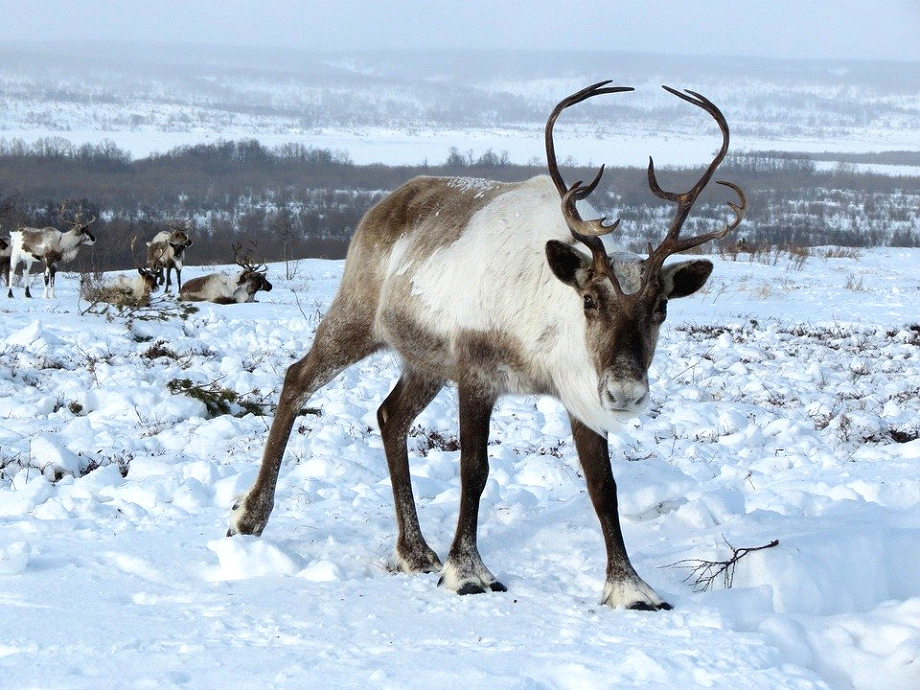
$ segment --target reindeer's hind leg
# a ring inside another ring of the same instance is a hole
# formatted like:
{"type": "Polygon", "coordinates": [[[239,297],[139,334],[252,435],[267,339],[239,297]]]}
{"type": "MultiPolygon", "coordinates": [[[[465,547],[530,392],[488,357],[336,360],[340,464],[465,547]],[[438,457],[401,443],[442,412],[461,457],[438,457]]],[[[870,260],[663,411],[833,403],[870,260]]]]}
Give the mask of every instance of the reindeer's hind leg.
{"type": "Polygon", "coordinates": [[[21,262],[23,266],[20,283],[24,288],[24,296],[30,298],[31,296],[29,285],[31,262],[25,258],[21,254],[13,253],[11,256],[8,278],[8,297],[13,298],[13,284],[16,268],[21,262]]]}
{"type": "Polygon", "coordinates": [[[24,288],[24,295],[27,299],[32,297],[30,290],[31,274],[30,276],[31,263],[27,261],[23,263],[22,279],[22,283],[25,287],[24,288]]]}
{"type": "MultiPolygon", "coordinates": [[[[56,273],[56,266],[53,264],[46,264],[44,271],[44,286],[43,297],[47,299],[49,297],[53,299],[55,296],[54,289],[54,285],[56,273]]],[[[28,295],[28,287],[27,289],[27,297],[28,295]]]]}
{"type": "Polygon", "coordinates": [[[303,405],[313,393],[350,365],[364,358],[380,348],[381,344],[373,339],[370,320],[365,307],[336,300],[319,326],[311,349],[305,357],[289,367],[286,374],[275,417],[270,429],[259,473],[252,487],[233,507],[228,536],[238,533],[261,535],[273,508],[275,488],[284,453],[293,424],[303,405]]]}
{"type": "Polygon", "coordinates": [[[399,533],[395,552],[396,564],[400,571],[409,573],[439,571],[442,566],[437,554],[428,546],[421,532],[411,485],[407,448],[407,435],[412,421],[432,400],[444,384],[443,380],[426,376],[408,366],[403,372],[397,384],[380,407],[377,414],[390,474],[399,533]]]}

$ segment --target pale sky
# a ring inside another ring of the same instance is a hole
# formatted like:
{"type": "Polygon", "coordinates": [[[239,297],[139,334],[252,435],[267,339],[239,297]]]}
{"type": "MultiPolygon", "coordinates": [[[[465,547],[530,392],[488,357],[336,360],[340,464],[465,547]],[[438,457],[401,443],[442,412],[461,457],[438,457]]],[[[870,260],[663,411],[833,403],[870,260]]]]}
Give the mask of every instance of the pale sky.
{"type": "Polygon", "coordinates": [[[21,41],[119,40],[133,42],[179,42],[192,44],[302,47],[307,48],[500,48],[602,49],[686,54],[751,55],[787,58],[848,58],[920,61],[920,0],[538,0],[531,2],[517,0],[187,0],[0,0],[0,16],[4,19],[0,42],[21,41]]]}

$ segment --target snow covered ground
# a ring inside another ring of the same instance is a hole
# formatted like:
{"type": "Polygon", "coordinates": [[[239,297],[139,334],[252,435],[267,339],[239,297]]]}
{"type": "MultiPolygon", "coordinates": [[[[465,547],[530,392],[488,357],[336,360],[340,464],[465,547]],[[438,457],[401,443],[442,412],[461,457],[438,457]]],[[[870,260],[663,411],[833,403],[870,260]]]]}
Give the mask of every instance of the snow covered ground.
{"type": "MultiPolygon", "coordinates": [[[[341,274],[341,262],[302,260],[289,280],[282,264],[270,267],[275,290],[249,305],[205,306],[183,318],[174,302],[160,299],[148,312],[105,316],[79,300],[75,275],[58,274],[58,300],[0,298],[0,681],[3,690],[34,688],[398,688],[579,689],[591,688],[914,689],[920,687],[920,439],[920,251],[885,249],[838,257],[818,249],[802,264],[785,254],[762,261],[720,259],[705,293],[673,303],[655,360],[652,409],[610,441],[627,544],[638,571],[676,607],[670,612],[644,613],[598,607],[604,575],[603,543],[559,406],[550,399],[506,398],[492,419],[492,471],[483,501],[479,548],[509,593],[459,597],[437,588],[435,575],[408,577],[389,570],[395,534],[391,494],[374,412],[398,376],[393,355],[378,356],[346,371],[309,403],[319,410],[298,419],[281,475],[274,514],[263,537],[224,537],[232,500],[254,480],[270,417],[239,413],[210,416],[192,386],[233,391],[245,402],[273,405],[286,367],[304,353],[341,274]],[[696,591],[689,567],[779,540],[738,560],[730,589],[719,576],[709,591],[696,591]]],[[[420,417],[412,438],[415,489],[428,541],[444,556],[451,539],[458,505],[455,390],[445,390],[420,417]]]]}

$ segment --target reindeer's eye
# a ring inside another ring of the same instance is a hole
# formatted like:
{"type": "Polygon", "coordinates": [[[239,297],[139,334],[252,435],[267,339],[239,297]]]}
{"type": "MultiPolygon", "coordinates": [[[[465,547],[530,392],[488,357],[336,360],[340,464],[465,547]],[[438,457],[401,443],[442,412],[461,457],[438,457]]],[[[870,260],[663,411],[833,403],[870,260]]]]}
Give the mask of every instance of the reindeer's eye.
{"type": "Polygon", "coordinates": [[[655,312],[656,316],[663,320],[664,320],[667,314],[667,299],[662,299],[658,304],[655,312]]]}
{"type": "Polygon", "coordinates": [[[584,308],[587,310],[593,310],[597,309],[597,304],[594,298],[589,295],[584,295],[584,308]]]}

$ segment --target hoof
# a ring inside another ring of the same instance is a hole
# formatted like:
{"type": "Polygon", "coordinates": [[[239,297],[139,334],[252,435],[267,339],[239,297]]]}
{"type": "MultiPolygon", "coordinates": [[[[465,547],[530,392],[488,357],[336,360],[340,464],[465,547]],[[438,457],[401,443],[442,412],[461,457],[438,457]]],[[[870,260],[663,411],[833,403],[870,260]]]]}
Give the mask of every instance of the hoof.
{"type": "Polygon", "coordinates": [[[266,525],[273,505],[269,504],[267,510],[254,511],[248,507],[249,501],[245,498],[240,498],[233,504],[227,534],[228,538],[238,534],[261,536],[266,525]]]}
{"type": "Polygon", "coordinates": [[[479,594],[490,592],[507,592],[508,590],[504,584],[492,577],[486,578],[477,578],[475,577],[462,579],[458,582],[456,577],[452,577],[450,572],[445,569],[442,573],[438,582],[438,586],[455,591],[458,595],[479,594]]]}
{"type": "Polygon", "coordinates": [[[459,588],[456,592],[459,595],[482,594],[486,591],[483,587],[475,583],[466,583],[459,588]]]}
{"type": "Polygon", "coordinates": [[[507,591],[506,587],[486,568],[479,557],[478,553],[474,553],[465,557],[449,557],[441,572],[438,585],[462,595],[483,593],[488,591],[501,592],[507,591]]]}
{"type": "Polygon", "coordinates": [[[402,549],[397,547],[395,557],[396,569],[400,572],[407,574],[411,574],[440,572],[443,566],[439,558],[435,552],[426,545],[416,548],[406,548],[402,549]]]}
{"type": "Polygon", "coordinates": [[[601,604],[617,608],[624,608],[632,610],[645,611],[671,610],[672,606],[666,602],[647,584],[638,577],[638,576],[615,581],[608,581],[605,586],[601,604]]]}
{"type": "Polygon", "coordinates": [[[630,610],[643,611],[673,610],[673,607],[668,603],[663,601],[657,604],[649,604],[648,602],[640,601],[629,604],[626,608],[630,610]]]}
{"type": "MultiPolygon", "coordinates": [[[[497,592],[508,592],[507,587],[498,581],[494,581],[486,587],[478,583],[469,582],[462,585],[456,592],[459,595],[478,594],[482,594],[488,591],[497,592]]],[[[442,584],[439,580],[439,586],[442,584]]]]}

